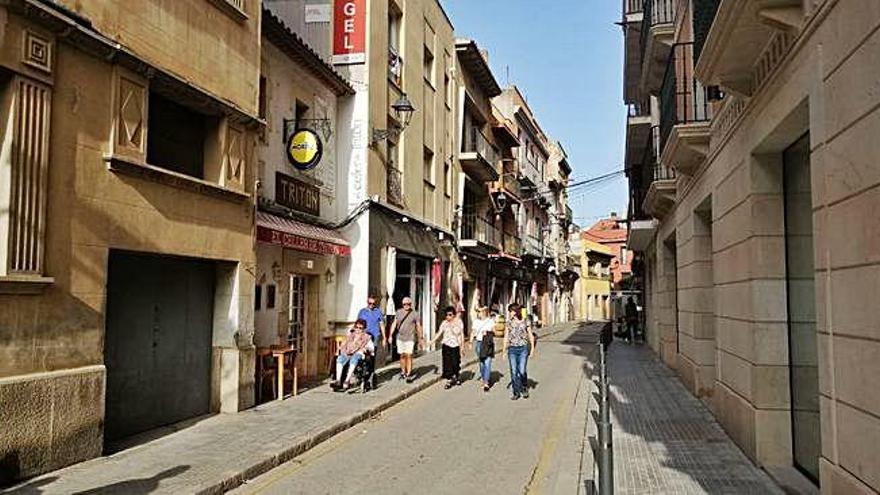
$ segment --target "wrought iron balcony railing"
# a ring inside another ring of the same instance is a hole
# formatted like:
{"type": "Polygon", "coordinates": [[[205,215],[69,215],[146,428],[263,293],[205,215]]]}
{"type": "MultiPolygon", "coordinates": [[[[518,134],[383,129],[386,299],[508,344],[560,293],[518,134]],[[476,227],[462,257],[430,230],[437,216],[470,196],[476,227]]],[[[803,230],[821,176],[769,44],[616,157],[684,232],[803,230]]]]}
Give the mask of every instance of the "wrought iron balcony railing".
{"type": "Polygon", "coordinates": [[[641,53],[644,58],[646,49],[648,36],[650,36],[650,32],[652,27],[662,24],[672,24],[675,20],[675,6],[676,0],[644,0],[643,7],[643,16],[640,37],[640,43],[641,53]]]}
{"type": "Polygon", "coordinates": [[[485,218],[474,213],[462,214],[461,240],[475,240],[481,243],[497,247],[499,244],[499,232],[497,228],[485,218]]]}
{"type": "Polygon", "coordinates": [[[495,149],[477,126],[470,126],[465,134],[465,140],[463,148],[463,152],[476,153],[481,156],[494,167],[497,166],[498,156],[495,149]]]}
{"type": "Polygon", "coordinates": [[[631,14],[639,13],[643,11],[643,6],[644,0],[623,0],[623,9],[624,15],[631,14]]]}
{"type": "Polygon", "coordinates": [[[505,232],[503,235],[503,251],[508,254],[519,257],[522,252],[522,242],[520,238],[514,234],[505,232]]]}
{"type": "Polygon", "coordinates": [[[672,130],[675,125],[709,121],[711,117],[711,110],[705,89],[700,82],[694,78],[694,71],[693,42],[675,44],[668,62],[661,91],[660,140],[659,149],[662,151],[672,130]]]}

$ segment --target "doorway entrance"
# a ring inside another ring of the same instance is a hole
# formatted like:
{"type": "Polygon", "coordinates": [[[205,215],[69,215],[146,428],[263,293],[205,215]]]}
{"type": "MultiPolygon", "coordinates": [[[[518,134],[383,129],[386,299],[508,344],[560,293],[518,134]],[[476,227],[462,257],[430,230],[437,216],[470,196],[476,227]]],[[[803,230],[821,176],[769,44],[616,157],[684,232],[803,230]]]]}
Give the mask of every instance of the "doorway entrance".
{"type": "Polygon", "coordinates": [[[205,414],[210,411],[213,313],[216,272],[214,262],[136,253],[112,251],[109,256],[105,345],[105,362],[107,369],[107,381],[104,434],[105,446],[135,434],[205,414]]]}
{"type": "Polygon", "coordinates": [[[421,324],[423,328],[422,339],[430,339],[433,335],[430,299],[429,274],[430,262],[427,258],[415,257],[398,253],[396,261],[396,277],[393,297],[396,308],[401,308],[403,298],[407,296],[411,297],[413,301],[413,309],[419,312],[422,319],[421,324]]]}
{"type": "Polygon", "coordinates": [[[815,282],[809,133],[800,138],[783,153],[783,175],[785,218],[786,273],[788,305],[789,355],[793,457],[795,466],[818,485],[819,477],[820,437],[817,342],[815,308],[815,282]]]}

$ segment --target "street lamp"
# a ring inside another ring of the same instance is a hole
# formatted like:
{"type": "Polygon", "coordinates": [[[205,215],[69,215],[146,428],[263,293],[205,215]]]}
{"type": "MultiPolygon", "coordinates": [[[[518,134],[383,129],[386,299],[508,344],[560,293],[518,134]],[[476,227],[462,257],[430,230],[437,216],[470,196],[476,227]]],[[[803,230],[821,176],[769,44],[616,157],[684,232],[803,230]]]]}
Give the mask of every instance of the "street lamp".
{"type": "Polygon", "coordinates": [[[372,136],[372,144],[375,145],[381,141],[386,140],[391,137],[397,137],[410,123],[415,109],[412,103],[404,92],[398,100],[393,103],[391,107],[394,112],[395,117],[399,124],[389,129],[373,129],[372,136]]]}

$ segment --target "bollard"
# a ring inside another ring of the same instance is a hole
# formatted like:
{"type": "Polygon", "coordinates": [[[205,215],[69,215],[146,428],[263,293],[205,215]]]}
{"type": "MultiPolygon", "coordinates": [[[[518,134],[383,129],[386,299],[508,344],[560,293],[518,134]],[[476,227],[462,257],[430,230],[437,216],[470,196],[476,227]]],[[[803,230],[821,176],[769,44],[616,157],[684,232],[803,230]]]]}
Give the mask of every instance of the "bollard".
{"type": "Polygon", "coordinates": [[[598,422],[598,431],[599,455],[598,463],[599,471],[599,495],[613,495],[614,488],[613,481],[613,459],[612,426],[610,414],[609,383],[607,371],[606,346],[605,342],[600,342],[599,348],[600,352],[599,375],[600,394],[598,422]]]}

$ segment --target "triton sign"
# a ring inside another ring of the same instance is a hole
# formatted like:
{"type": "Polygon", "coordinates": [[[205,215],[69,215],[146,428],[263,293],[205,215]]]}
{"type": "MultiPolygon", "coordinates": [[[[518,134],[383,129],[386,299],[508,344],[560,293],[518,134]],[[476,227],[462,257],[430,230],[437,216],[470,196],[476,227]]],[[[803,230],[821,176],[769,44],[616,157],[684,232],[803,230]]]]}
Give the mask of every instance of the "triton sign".
{"type": "Polygon", "coordinates": [[[334,0],[333,25],[334,34],[333,53],[332,63],[341,65],[348,64],[360,64],[366,62],[366,0],[334,0]]]}

